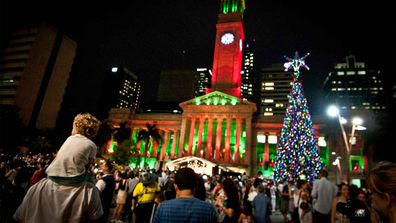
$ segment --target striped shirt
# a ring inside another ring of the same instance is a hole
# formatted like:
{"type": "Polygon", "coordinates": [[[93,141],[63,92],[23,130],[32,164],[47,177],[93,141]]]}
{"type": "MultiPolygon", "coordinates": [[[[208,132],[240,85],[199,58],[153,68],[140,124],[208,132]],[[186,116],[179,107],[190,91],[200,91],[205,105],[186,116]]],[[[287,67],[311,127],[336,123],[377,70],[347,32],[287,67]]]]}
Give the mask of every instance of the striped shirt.
{"type": "Polygon", "coordinates": [[[153,222],[156,223],[217,223],[216,211],[213,205],[201,200],[194,198],[178,198],[162,202],[158,208],[154,216],[153,222]]]}

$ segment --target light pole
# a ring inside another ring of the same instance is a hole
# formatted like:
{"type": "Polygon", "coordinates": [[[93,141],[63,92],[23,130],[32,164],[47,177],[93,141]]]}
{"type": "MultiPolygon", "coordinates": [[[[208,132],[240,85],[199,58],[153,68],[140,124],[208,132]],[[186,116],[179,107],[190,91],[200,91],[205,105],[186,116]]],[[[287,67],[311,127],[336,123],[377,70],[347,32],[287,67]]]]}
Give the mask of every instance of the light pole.
{"type": "Polygon", "coordinates": [[[341,117],[339,113],[339,109],[336,106],[332,105],[328,108],[327,112],[329,116],[333,117],[337,117],[342,133],[345,146],[346,150],[346,159],[348,164],[347,167],[347,171],[346,173],[348,185],[350,183],[349,165],[350,149],[348,141],[345,130],[343,126],[346,122],[346,120],[341,117]]]}
{"type": "Polygon", "coordinates": [[[336,184],[338,185],[340,181],[340,176],[342,177],[341,167],[340,160],[342,159],[341,156],[339,156],[336,152],[332,152],[332,155],[335,156],[335,160],[332,163],[333,166],[335,166],[336,172],[336,184]]]}
{"type": "Polygon", "coordinates": [[[352,119],[352,127],[350,140],[348,141],[346,133],[343,124],[346,124],[347,120],[340,116],[339,110],[336,106],[332,105],[328,108],[327,112],[329,116],[333,117],[337,117],[342,133],[345,146],[346,150],[346,157],[347,167],[346,172],[347,182],[349,185],[350,181],[350,159],[351,149],[354,144],[355,144],[354,141],[356,141],[354,136],[356,130],[365,130],[366,128],[360,125],[364,122],[361,118],[356,117],[352,119]]]}

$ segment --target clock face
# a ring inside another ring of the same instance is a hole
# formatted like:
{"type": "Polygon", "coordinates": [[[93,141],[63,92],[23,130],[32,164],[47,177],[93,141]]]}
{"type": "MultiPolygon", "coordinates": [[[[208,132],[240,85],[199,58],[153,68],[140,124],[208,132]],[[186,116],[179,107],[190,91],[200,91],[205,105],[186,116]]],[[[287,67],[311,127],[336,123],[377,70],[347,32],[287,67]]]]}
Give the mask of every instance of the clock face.
{"type": "Polygon", "coordinates": [[[221,38],[221,42],[226,45],[231,44],[233,41],[234,43],[234,35],[231,33],[226,33],[222,35],[221,38]]]}

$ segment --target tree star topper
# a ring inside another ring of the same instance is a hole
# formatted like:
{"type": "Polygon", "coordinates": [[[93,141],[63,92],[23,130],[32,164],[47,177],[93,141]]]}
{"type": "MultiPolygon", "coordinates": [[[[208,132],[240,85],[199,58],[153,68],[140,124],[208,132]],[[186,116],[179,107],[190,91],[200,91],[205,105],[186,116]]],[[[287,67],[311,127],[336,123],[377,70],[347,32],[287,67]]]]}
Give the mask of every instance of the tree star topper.
{"type": "Polygon", "coordinates": [[[308,53],[304,56],[300,58],[298,53],[297,50],[293,59],[286,56],[284,56],[285,58],[288,62],[284,63],[285,71],[287,71],[292,67],[294,71],[294,73],[296,77],[296,79],[298,79],[300,71],[299,71],[301,66],[305,67],[308,71],[309,69],[309,68],[305,63],[305,58],[310,54],[308,53]]]}

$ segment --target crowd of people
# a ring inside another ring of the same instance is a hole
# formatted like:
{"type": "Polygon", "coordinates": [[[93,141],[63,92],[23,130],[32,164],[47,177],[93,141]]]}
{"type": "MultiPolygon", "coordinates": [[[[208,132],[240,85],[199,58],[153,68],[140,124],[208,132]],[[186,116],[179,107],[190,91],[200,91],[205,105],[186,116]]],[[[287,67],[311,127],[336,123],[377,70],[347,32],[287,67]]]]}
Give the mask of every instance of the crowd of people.
{"type": "Polygon", "coordinates": [[[0,155],[0,219],[5,222],[133,222],[137,223],[162,222],[218,222],[247,223],[251,222],[264,223],[271,222],[270,215],[278,211],[282,213],[284,222],[305,223],[396,222],[396,164],[384,162],[371,170],[367,177],[367,188],[343,183],[337,186],[327,178],[328,172],[324,169],[320,172],[317,180],[313,182],[295,181],[276,183],[269,179],[264,179],[260,172],[255,176],[249,177],[244,174],[237,176],[229,176],[225,174],[209,175],[196,174],[192,168],[182,167],[175,171],[163,170],[143,170],[126,166],[115,168],[115,163],[109,160],[96,158],[96,146],[91,140],[96,134],[101,123],[91,114],[80,114],[75,117],[72,133],[56,154],[30,154],[12,156],[0,155]]]}

